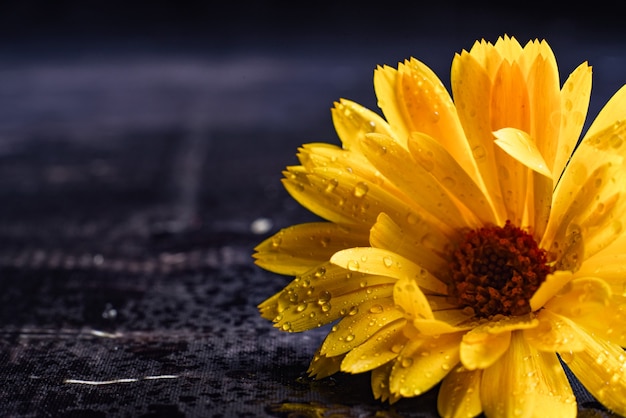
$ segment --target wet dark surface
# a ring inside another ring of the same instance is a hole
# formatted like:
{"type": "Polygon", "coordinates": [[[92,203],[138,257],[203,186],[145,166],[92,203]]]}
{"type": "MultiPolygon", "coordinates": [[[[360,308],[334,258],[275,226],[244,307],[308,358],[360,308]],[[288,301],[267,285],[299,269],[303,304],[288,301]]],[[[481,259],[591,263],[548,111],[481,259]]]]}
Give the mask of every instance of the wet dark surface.
{"type": "MultiPolygon", "coordinates": [[[[181,30],[174,36],[107,37],[98,32],[94,39],[76,39],[60,30],[53,39],[26,35],[0,44],[0,377],[0,415],[34,417],[182,416],[247,417],[434,417],[436,392],[390,406],[372,399],[368,375],[340,375],[317,382],[305,377],[309,361],[326,329],[298,335],[279,332],[257,314],[256,305],[280,289],[290,280],[255,268],[251,256],[253,246],[280,228],[314,218],[290,199],[280,186],[281,169],[295,162],[296,147],[315,140],[336,143],[329,110],[334,100],[345,97],[376,108],[371,79],[376,64],[393,64],[412,55],[429,64],[447,84],[452,55],[483,36],[492,41],[505,32],[522,39],[546,37],[557,53],[563,77],[586,59],[594,66],[593,114],[626,79],[626,44],[617,34],[598,33],[598,25],[581,32],[582,22],[571,17],[527,23],[483,18],[488,26],[459,25],[461,14],[447,14],[458,25],[445,31],[435,24],[412,31],[388,25],[373,30],[374,17],[358,33],[354,22],[343,30],[281,34],[281,27],[268,29],[267,38],[243,31],[245,21],[231,27],[224,39],[208,30],[195,37],[181,30]]],[[[611,416],[579,389],[580,416],[611,416]]]]}

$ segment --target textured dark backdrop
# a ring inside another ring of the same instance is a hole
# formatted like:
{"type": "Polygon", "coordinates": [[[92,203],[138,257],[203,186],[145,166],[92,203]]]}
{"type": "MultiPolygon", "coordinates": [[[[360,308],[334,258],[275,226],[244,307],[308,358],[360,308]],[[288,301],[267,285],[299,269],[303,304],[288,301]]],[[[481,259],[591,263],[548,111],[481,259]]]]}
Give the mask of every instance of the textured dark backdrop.
{"type": "MultiPolygon", "coordinates": [[[[483,37],[492,41],[506,33],[525,40],[546,37],[557,53],[563,77],[586,59],[595,67],[591,113],[626,81],[626,45],[617,1],[549,9],[537,2],[511,5],[504,9],[488,4],[478,10],[458,1],[439,6],[321,2],[311,6],[284,6],[282,2],[204,2],[38,1],[0,2],[0,378],[0,415],[34,417],[120,416],[433,417],[436,393],[388,406],[371,399],[368,376],[338,376],[315,383],[306,378],[305,369],[325,330],[301,335],[280,333],[258,317],[255,306],[290,280],[255,268],[250,255],[255,244],[284,226],[314,219],[287,196],[280,186],[281,169],[295,162],[296,147],[307,141],[336,142],[329,111],[333,101],[344,96],[376,109],[371,80],[376,64],[394,64],[412,55],[429,64],[447,84],[452,55],[483,37]]],[[[579,390],[581,416],[607,415],[589,396],[579,390]]]]}

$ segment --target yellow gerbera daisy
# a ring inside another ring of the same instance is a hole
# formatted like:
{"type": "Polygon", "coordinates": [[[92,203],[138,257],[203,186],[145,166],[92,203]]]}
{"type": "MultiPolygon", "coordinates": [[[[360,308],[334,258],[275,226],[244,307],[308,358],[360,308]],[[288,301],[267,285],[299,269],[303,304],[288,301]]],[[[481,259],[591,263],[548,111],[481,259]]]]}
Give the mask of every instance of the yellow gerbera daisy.
{"type": "Polygon", "coordinates": [[[529,41],[523,48],[514,38],[504,36],[494,44],[482,40],[454,57],[451,72],[452,98],[436,75],[424,63],[412,58],[394,68],[386,66],[375,69],[374,88],[385,119],[353,102],[341,99],[332,110],[334,125],[343,146],[307,144],[298,153],[301,165],[286,168],[284,186],[299,203],[329,222],[306,223],[282,230],[256,247],[256,263],[267,270],[296,277],[284,290],[258,305],[262,315],[284,331],[298,332],[336,322],[311,362],[309,373],[319,378],[341,371],[352,373],[370,372],[374,397],[391,401],[422,394],[440,383],[437,411],[446,418],[484,414],[490,417],[576,417],[576,400],[564,370],[565,364],[596,399],[613,411],[626,415],[626,272],[626,119],[626,88],[621,89],[608,101],[577,146],[590,99],[591,68],[583,62],[561,86],[555,56],[546,41],[529,41]]]}

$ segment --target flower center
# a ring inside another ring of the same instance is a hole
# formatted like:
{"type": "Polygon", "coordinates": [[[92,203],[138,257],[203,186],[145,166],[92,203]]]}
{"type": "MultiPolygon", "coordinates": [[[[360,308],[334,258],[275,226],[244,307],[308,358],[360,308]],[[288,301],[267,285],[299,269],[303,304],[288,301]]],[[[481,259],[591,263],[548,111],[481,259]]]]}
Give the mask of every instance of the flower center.
{"type": "Polygon", "coordinates": [[[531,235],[507,221],[504,227],[491,226],[470,231],[466,234],[463,242],[453,251],[451,264],[452,280],[448,287],[449,295],[458,306],[471,308],[475,316],[484,318],[499,314],[510,316],[522,315],[531,312],[529,300],[552,270],[547,264],[547,252],[539,247],[531,235]]]}

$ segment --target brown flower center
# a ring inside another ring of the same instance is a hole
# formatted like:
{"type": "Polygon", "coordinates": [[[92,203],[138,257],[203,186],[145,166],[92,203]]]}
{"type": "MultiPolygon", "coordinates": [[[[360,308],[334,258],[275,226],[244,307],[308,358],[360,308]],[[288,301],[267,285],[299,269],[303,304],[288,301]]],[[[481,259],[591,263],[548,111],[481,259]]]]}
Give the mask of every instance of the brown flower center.
{"type": "Polygon", "coordinates": [[[531,311],[529,300],[552,270],[547,264],[547,252],[539,247],[531,235],[507,221],[504,227],[491,226],[470,231],[466,234],[463,242],[453,251],[451,259],[452,280],[448,287],[449,295],[458,306],[471,308],[475,316],[483,318],[498,314],[513,316],[523,315],[531,311]]]}

